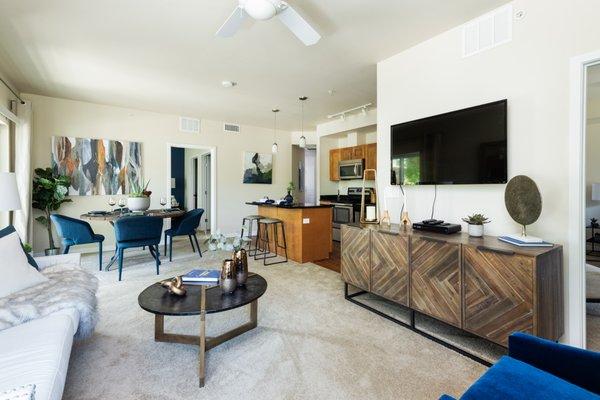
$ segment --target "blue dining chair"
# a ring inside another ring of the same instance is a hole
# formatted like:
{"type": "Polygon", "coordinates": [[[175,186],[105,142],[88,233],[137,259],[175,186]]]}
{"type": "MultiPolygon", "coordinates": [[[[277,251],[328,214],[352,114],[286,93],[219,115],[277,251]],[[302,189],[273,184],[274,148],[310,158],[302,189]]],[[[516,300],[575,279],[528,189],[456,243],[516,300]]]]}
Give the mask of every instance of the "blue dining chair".
{"type": "Polygon", "coordinates": [[[148,247],[151,254],[155,259],[157,276],[159,273],[160,259],[159,246],[162,230],[163,222],[162,218],[147,216],[132,216],[120,218],[114,223],[116,243],[116,251],[119,264],[119,281],[121,281],[124,254],[124,250],[128,248],[148,247]]]}
{"type": "Polygon", "coordinates": [[[190,211],[189,211],[179,218],[173,219],[171,228],[165,231],[164,236],[164,250],[166,256],[167,248],[167,241],[169,244],[169,261],[172,261],[172,253],[173,237],[178,236],[188,236],[192,247],[193,252],[195,252],[194,243],[192,239],[193,236],[200,258],[202,254],[196,235],[196,230],[200,224],[201,218],[204,212],[204,209],[195,209],[190,211]]]}
{"type": "Polygon", "coordinates": [[[50,217],[52,222],[55,226],[59,235],[62,239],[62,244],[64,248],[64,254],[68,254],[71,246],[92,243],[98,243],[99,249],[99,270],[102,271],[103,242],[105,238],[103,235],[95,234],[88,222],[58,214],[52,214],[50,217]]]}

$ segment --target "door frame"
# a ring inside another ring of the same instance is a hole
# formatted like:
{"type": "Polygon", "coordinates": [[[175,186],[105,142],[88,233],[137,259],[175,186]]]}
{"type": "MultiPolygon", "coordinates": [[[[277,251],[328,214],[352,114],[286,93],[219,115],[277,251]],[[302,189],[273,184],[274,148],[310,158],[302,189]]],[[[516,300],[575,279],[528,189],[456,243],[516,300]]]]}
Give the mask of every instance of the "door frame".
{"type": "MultiPolygon", "coordinates": [[[[211,181],[210,185],[211,191],[211,199],[210,212],[211,218],[210,222],[211,226],[211,232],[217,231],[217,204],[216,200],[217,196],[217,182],[216,178],[217,170],[217,148],[214,146],[207,146],[191,144],[177,143],[172,143],[168,142],[166,147],[167,157],[167,175],[165,180],[166,188],[167,188],[166,193],[171,193],[171,148],[173,147],[194,149],[207,150],[211,155],[211,181]]],[[[170,194],[168,197],[168,203],[170,207],[170,194]]]]}
{"type": "Polygon", "coordinates": [[[571,344],[582,348],[586,348],[586,290],[585,261],[586,245],[585,216],[586,186],[585,181],[586,173],[585,162],[586,126],[587,112],[586,108],[587,86],[587,71],[589,67],[600,64],[600,50],[571,58],[570,63],[570,87],[569,170],[569,239],[567,286],[565,296],[565,301],[567,305],[567,320],[566,341],[571,344]]]}

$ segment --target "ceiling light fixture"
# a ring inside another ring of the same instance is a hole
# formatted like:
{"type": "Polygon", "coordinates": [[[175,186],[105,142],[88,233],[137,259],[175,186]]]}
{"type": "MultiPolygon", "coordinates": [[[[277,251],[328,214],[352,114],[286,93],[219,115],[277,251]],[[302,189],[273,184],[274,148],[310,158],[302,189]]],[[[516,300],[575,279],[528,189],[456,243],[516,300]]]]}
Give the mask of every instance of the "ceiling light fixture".
{"type": "Polygon", "coordinates": [[[224,88],[231,88],[237,85],[237,83],[233,81],[232,81],[225,80],[221,82],[221,83],[224,88]]]}
{"type": "Polygon", "coordinates": [[[369,108],[373,105],[372,103],[368,103],[363,105],[346,110],[333,114],[327,116],[328,119],[339,117],[343,120],[345,119],[346,115],[346,114],[350,114],[356,111],[361,111],[362,115],[366,117],[369,108]]]}
{"type": "Polygon", "coordinates": [[[274,141],[272,147],[272,153],[275,154],[278,152],[278,145],[276,141],[277,125],[277,113],[281,110],[274,108],[276,109],[272,109],[272,110],[274,117],[274,135],[273,133],[274,141]]]}
{"type": "Polygon", "coordinates": [[[299,97],[301,112],[301,136],[299,140],[299,147],[301,148],[305,148],[306,146],[306,139],[304,135],[303,129],[304,111],[304,102],[309,98],[305,96],[301,96],[303,97],[299,97]]]}

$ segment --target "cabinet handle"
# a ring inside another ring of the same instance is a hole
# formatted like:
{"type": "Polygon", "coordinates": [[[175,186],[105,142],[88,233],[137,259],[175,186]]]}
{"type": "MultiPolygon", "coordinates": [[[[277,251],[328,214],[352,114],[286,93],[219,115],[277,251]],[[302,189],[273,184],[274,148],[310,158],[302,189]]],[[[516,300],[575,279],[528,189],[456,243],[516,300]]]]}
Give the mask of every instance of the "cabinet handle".
{"type": "Polygon", "coordinates": [[[377,232],[383,234],[387,235],[398,236],[399,234],[398,232],[386,231],[379,231],[377,232]]]}
{"type": "Polygon", "coordinates": [[[483,252],[489,252],[512,256],[515,254],[514,251],[508,250],[498,249],[492,248],[485,246],[480,246],[477,246],[477,250],[483,252]]]}
{"type": "Polygon", "coordinates": [[[440,243],[446,244],[447,242],[446,240],[435,238],[423,236],[422,235],[421,239],[426,241],[440,243]]]}

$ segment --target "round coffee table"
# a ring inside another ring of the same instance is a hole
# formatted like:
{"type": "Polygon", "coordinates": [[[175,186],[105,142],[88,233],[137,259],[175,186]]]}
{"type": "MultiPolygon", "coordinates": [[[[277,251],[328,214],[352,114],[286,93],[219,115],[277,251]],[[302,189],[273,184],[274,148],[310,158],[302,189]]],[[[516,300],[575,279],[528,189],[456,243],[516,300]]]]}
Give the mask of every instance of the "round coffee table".
{"type": "Polygon", "coordinates": [[[199,345],[199,385],[203,388],[205,380],[205,352],[256,327],[257,323],[257,301],[265,292],[267,288],[267,282],[261,275],[251,273],[245,285],[237,288],[232,294],[223,294],[219,286],[191,285],[184,285],[187,291],[186,295],[181,297],[171,294],[158,283],[153,284],[140,293],[138,297],[138,302],[141,308],[155,315],[155,341],[199,345]],[[250,321],[218,336],[212,337],[205,337],[205,314],[218,313],[241,307],[250,304],[250,321]],[[200,331],[198,336],[167,333],[164,330],[164,315],[171,316],[181,316],[200,315],[200,331]]]}

